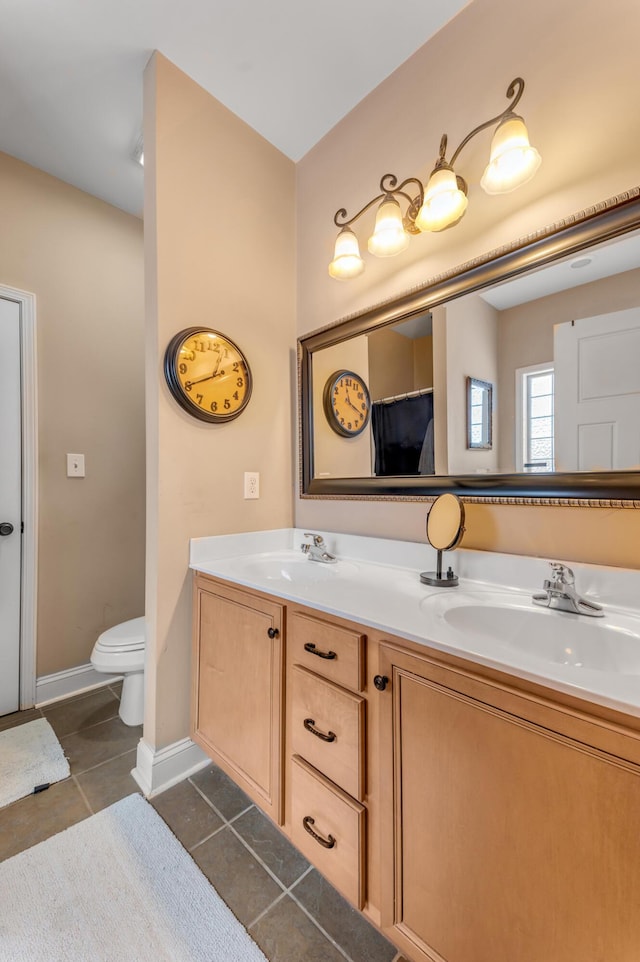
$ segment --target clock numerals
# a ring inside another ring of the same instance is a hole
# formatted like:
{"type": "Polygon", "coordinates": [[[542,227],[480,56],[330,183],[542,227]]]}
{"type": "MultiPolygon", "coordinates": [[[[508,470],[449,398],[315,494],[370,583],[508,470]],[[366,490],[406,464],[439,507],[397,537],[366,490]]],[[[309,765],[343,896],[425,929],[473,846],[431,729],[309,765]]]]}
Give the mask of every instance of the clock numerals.
{"type": "Polygon", "coordinates": [[[187,412],[202,420],[213,422],[230,420],[242,412],[250,399],[252,387],[251,371],[240,349],[224,335],[210,329],[193,327],[176,334],[166,349],[164,361],[164,371],[168,386],[174,397],[187,412]]]}
{"type": "Polygon", "coordinates": [[[339,434],[344,437],[354,437],[364,430],[368,422],[370,404],[368,391],[364,382],[352,372],[340,371],[329,377],[325,385],[324,396],[323,400],[325,413],[331,427],[339,434]]]}

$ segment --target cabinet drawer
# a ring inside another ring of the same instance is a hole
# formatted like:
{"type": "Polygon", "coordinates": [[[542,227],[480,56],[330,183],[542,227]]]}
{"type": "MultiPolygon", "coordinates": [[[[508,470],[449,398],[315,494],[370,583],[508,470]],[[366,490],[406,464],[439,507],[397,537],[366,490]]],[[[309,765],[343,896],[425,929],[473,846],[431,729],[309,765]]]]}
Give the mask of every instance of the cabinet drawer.
{"type": "Polygon", "coordinates": [[[297,665],[292,668],[291,717],[292,751],[301,756],[346,791],[359,800],[363,800],[365,787],[364,772],[364,742],[365,702],[363,698],[336,685],[297,665]]]}
{"type": "Polygon", "coordinates": [[[292,841],[331,883],[335,885],[357,908],[362,908],[365,900],[365,809],[297,756],[293,756],[291,763],[292,803],[292,841]]]}
{"type": "Polygon", "coordinates": [[[347,688],[357,691],[362,691],[364,687],[364,648],[365,636],[353,630],[337,626],[325,621],[304,615],[293,613],[289,623],[289,644],[294,662],[302,665],[347,688]]]}

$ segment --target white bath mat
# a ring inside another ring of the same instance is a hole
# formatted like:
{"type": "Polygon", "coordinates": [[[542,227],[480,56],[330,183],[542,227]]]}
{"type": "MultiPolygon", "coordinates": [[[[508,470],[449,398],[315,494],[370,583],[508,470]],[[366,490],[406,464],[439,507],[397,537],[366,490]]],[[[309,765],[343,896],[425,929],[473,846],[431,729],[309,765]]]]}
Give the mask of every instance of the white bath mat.
{"type": "Polygon", "coordinates": [[[215,962],[266,962],[265,957],[152,807],[140,795],[131,795],[88,819],[0,864],[0,958],[1,962],[215,962]]]}
{"type": "Polygon", "coordinates": [[[35,788],[61,780],[69,776],[70,768],[61,746],[49,722],[44,719],[38,719],[10,729],[0,733],[0,808],[5,806],[27,795],[32,794],[35,788]]]}

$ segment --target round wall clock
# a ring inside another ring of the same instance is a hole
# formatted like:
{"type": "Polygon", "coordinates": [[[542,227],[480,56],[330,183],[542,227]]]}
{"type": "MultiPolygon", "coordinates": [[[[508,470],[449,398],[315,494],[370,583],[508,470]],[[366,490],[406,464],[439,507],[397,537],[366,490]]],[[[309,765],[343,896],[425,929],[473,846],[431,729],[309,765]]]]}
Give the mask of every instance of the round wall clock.
{"type": "Polygon", "coordinates": [[[323,397],[324,412],[331,427],[335,432],[344,437],[353,437],[359,435],[367,426],[370,414],[371,406],[369,391],[363,379],[352,371],[346,370],[340,370],[330,376],[325,385],[323,397]]]}
{"type": "Polygon", "coordinates": [[[169,389],[182,408],[194,417],[207,422],[224,422],[235,418],[244,410],[250,399],[252,387],[251,371],[245,356],[235,343],[225,336],[209,328],[193,327],[181,331],[173,337],[166,350],[164,361],[164,372],[169,389]]]}

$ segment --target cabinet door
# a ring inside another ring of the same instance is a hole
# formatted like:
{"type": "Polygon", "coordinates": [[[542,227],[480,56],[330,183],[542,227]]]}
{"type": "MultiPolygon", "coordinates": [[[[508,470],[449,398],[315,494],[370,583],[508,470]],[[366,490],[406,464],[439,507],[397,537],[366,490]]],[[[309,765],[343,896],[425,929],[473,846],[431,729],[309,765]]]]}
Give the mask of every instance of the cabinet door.
{"type": "Polygon", "coordinates": [[[195,664],[193,722],[193,739],[276,821],[281,823],[282,717],[283,660],[282,655],[282,607],[237,590],[203,588],[201,584],[196,587],[195,610],[195,664]]]}
{"type": "Polygon", "coordinates": [[[444,962],[583,962],[587,959],[626,962],[636,958],[640,941],[640,777],[638,767],[492,706],[490,684],[475,686],[476,698],[455,689],[455,673],[451,672],[451,686],[433,681],[427,660],[381,646],[381,670],[391,680],[381,697],[383,768],[381,773],[384,812],[383,875],[389,881],[384,892],[383,923],[411,959],[444,962]]]}

